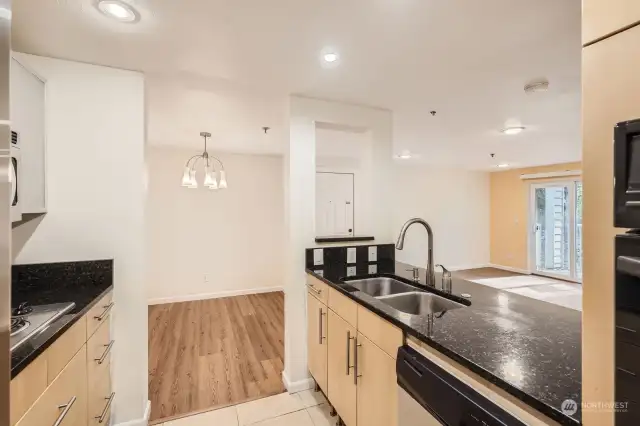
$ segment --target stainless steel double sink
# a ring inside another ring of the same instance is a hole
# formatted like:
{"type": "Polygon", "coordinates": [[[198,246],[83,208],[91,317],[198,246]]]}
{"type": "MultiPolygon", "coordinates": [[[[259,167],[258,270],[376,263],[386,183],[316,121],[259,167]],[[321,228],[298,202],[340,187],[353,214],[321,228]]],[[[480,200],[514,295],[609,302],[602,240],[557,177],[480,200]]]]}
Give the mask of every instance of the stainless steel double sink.
{"type": "Polygon", "coordinates": [[[343,282],[383,302],[397,310],[412,315],[423,315],[432,314],[465,307],[465,305],[433,293],[418,291],[415,287],[396,279],[389,277],[373,277],[371,278],[344,280],[343,282]]]}

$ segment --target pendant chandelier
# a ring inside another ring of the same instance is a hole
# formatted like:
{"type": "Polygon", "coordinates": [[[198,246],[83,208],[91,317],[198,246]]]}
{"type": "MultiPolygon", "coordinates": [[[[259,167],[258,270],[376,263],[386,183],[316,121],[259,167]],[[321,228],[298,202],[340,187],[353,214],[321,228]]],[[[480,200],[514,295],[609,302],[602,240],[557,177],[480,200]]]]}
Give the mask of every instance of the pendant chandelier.
{"type": "Polygon", "coordinates": [[[187,161],[182,178],[182,186],[193,189],[198,188],[196,168],[200,159],[202,159],[202,166],[204,174],[204,178],[203,185],[212,190],[223,189],[227,188],[226,174],[223,163],[216,157],[210,155],[207,151],[207,138],[211,137],[211,133],[201,131],[200,136],[204,138],[204,152],[192,157],[187,161]],[[216,171],[214,164],[211,160],[215,160],[220,165],[220,170],[216,171]],[[219,181],[218,179],[219,172],[219,181]]]}

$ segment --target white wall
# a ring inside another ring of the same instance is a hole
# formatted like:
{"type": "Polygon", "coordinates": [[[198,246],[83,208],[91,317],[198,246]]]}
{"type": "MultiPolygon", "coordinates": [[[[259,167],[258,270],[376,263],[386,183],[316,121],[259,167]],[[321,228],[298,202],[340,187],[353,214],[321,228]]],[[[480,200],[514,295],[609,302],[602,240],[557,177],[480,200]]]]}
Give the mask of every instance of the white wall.
{"type": "MultiPolygon", "coordinates": [[[[229,187],[225,190],[212,191],[201,186],[197,189],[183,188],[180,183],[185,161],[198,152],[193,150],[167,147],[148,147],[147,162],[149,169],[149,194],[146,212],[147,235],[146,244],[149,273],[148,297],[150,303],[167,303],[180,300],[192,300],[231,294],[250,293],[256,290],[283,289],[284,204],[283,195],[282,157],[277,156],[210,153],[219,157],[224,162],[229,187]]],[[[200,174],[197,181],[203,182],[200,174]]]]}
{"type": "MultiPolygon", "coordinates": [[[[392,112],[385,110],[299,97],[290,97],[288,112],[285,118],[290,130],[286,147],[283,171],[285,176],[285,256],[285,367],[283,378],[289,391],[303,388],[309,385],[306,348],[306,296],[305,249],[314,245],[316,148],[316,127],[318,123],[334,126],[359,128],[370,132],[372,144],[372,162],[376,171],[371,180],[377,191],[377,196],[383,200],[389,195],[390,185],[392,126],[392,112]]],[[[390,203],[381,203],[371,214],[371,221],[374,234],[379,241],[390,241],[391,235],[390,219],[392,207],[390,203]]]]}
{"type": "Polygon", "coordinates": [[[113,327],[116,343],[113,350],[113,383],[116,394],[113,421],[117,423],[142,418],[147,404],[147,317],[143,244],[143,214],[145,194],[144,173],[144,77],[138,73],[28,55],[15,55],[46,81],[46,116],[48,213],[40,219],[21,225],[13,231],[15,264],[104,259],[113,257],[115,266],[113,327]]]}
{"type": "Polygon", "coordinates": [[[316,170],[320,172],[349,173],[354,175],[354,235],[363,236],[375,236],[376,227],[371,212],[374,211],[375,193],[373,174],[372,152],[373,148],[372,138],[370,132],[352,131],[347,129],[323,128],[316,125],[316,170]]]}
{"type": "MultiPolygon", "coordinates": [[[[392,225],[392,233],[396,238],[405,221],[413,217],[423,218],[431,225],[434,235],[434,262],[442,264],[451,269],[484,266],[489,263],[489,214],[490,196],[489,173],[456,169],[439,169],[432,166],[414,165],[398,162],[393,168],[393,190],[391,199],[393,204],[392,225]]],[[[424,268],[427,260],[427,234],[425,229],[418,225],[413,225],[407,233],[404,250],[395,252],[397,260],[424,268]]]]}

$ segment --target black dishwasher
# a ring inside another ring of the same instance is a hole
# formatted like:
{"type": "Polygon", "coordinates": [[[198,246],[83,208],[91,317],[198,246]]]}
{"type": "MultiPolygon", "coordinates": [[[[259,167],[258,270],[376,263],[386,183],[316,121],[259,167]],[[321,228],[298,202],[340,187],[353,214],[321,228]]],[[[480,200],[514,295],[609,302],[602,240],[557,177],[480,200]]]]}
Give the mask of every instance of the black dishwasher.
{"type": "Polygon", "coordinates": [[[410,347],[404,346],[398,350],[396,366],[398,389],[398,398],[399,426],[526,426],[525,424],[508,413],[491,401],[432,362],[410,347]]]}

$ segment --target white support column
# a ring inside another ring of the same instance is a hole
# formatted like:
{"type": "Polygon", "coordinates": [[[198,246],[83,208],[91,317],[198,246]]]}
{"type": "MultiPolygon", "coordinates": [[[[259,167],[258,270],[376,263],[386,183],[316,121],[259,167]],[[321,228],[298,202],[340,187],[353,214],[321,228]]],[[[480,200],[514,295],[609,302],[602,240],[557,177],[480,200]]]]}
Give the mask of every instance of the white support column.
{"type": "Polygon", "coordinates": [[[308,388],[310,384],[307,364],[306,335],[306,302],[305,249],[314,245],[315,197],[315,125],[312,117],[300,116],[296,106],[296,99],[291,99],[288,121],[290,132],[284,160],[285,206],[286,221],[285,226],[287,234],[286,242],[285,287],[285,368],[283,374],[283,381],[290,393],[308,388]]]}

